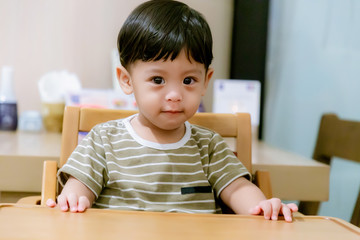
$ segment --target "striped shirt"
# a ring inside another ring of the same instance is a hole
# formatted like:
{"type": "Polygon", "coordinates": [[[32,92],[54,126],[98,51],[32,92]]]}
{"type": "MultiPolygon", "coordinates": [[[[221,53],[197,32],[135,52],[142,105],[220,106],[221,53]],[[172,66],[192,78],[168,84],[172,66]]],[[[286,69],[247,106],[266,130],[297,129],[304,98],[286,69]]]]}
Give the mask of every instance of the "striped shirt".
{"type": "Polygon", "coordinates": [[[66,163],[58,172],[59,181],[63,185],[71,175],[83,183],[95,194],[96,199],[92,207],[134,210],[203,213],[221,213],[217,200],[222,190],[234,180],[243,176],[250,178],[250,174],[229,148],[220,135],[208,129],[185,122],[186,131],[184,136],[179,142],[167,144],[161,144],[148,141],[137,135],[130,123],[132,116],[124,119],[115,120],[100,124],[94,127],[80,143],[71,155],[66,163]]]}

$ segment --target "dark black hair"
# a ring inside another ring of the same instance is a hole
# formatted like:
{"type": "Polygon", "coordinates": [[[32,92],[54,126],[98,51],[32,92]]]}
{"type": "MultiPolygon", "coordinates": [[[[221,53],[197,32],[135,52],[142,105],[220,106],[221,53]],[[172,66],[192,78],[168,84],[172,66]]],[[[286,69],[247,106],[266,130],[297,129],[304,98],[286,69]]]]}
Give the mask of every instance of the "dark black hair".
{"type": "Polygon", "coordinates": [[[212,45],[212,37],[210,29],[205,19],[200,13],[181,2],[168,0],[153,0],[144,3],[135,8],[126,20],[119,33],[117,42],[121,64],[126,68],[136,60],[149,61],[167,60],[169,57],[172,61],[177,57],[181,50],[185,49],[188,59],[192,58],[197,62],[204,64],[206,71],[213,60],[212,45]]]}

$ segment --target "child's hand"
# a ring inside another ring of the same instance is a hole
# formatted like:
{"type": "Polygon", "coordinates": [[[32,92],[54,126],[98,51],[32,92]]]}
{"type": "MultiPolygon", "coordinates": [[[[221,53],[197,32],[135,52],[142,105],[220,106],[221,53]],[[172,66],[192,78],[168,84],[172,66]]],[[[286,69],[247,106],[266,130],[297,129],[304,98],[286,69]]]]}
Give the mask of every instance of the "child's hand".
{"type": "Polygon", "coordinates": [[[57,198],[58,204],[52,199],[48,199],[46,203],[47,206],[52,208],[58,205],[60,209],[65,212],[69,210],[69,208],[71,212],[84,212],[86,209],[91,207],[93,201],[94,202],[95,197],[94,193],[82,183],[75,178],[71,176],[66,183],[61,193],[57,198]]]}
{"type": "Polygon", "coordinates": [[[296,212],[299,210],[298,209],[297,205],[293,203],[287,204],[282,203],[280,199],[276,198],[271,198],[273,199],[264,200],[262,201],[256,206],[250,210],[250,214],[255,215],[259,215],[263,213],[265,219],[268,219],[277,220],[279,215],[283,215],[286,221],[288,222],[292,222],[292,212],[296,212]]]}
{"type": "MultiPolygon", "coordinates": [[[[62,211],[66,212],[70,209],[71,212],[83,212],[88,208],[91,206],[90,202],[88,198],[84,196],[77,197],[77,195],[75,194],[70,194],[67,196],[63,194],[62,194],[57,197],[58,202],[58,205],[61,210],[62,211]]],[[[46,203],[47,206],[53,208],[57,206],[56,202],[52,199],[48,199],[46,203]]]]}

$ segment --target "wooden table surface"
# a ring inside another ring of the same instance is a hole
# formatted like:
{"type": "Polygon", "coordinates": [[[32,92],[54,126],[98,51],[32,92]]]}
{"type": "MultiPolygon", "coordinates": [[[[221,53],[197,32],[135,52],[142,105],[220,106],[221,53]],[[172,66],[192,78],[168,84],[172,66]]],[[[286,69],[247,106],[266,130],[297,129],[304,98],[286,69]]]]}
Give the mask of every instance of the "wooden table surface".
{"type": "MultiPolygon", "coordinates": [[[[292,153],[270,146],[264,142],[254,141],[252,145],[252,151],[253,171],[264,169],[269,171],[272,183],[273,195],[284,200],[294,200],[327,201],[329,193],[329,176],[330,170],[329,166],[301,156],[297,154],[292,153]]],[[[0,131],[0,191],[29,192],[40,192],[43,161],[48,160],[58,160],[60,155],[61,133],[55,133],[45,132],[37,133],[0,131]]],[[[234,149],[234,142],[230,139],[226,139],[230,147],[234,149]]]]}
{"type": "Polygon", "coordinates": [[[294,217],[293,223],[288,223],[283,220],[275,221],[266,220],[261,216],[219,215],[147,212],[89,209],[84,213],[78,213],[62,212],[58,209],[52,209],[38,206],[34,207],[24,205],[0,204],[0,239],[104,239],[150,239],[157,240],[164,239],[169,240],[184,239],[189,240],[194,239],[199,240],[204,239],[208,240],[219,239],[229,240],[234,239],[261,240],[266,239],[307,240],[311,239],[322,240],[356,240],[360,239],[360,229],[340,219],[314,216],[305,216],[294,217]]]}

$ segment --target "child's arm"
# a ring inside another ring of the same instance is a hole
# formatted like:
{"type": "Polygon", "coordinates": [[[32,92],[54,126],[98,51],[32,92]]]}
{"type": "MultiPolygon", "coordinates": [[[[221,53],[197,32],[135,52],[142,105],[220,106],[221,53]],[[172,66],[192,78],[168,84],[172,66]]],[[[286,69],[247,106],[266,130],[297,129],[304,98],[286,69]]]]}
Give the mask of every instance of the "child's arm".
{"type": "MultiPolygon", "coordinates": [[[[95,194],[86,186],[74,177],[70,177],[66,183],[61,193],[57,198],[58,204],[62,211],[68,211],[69,208],[71,212],[84,212],[88,208],[90,208],[95,199],[95,194]]],[[[49,199],[45,204],[50,207],[55,207],[56,203],[53,199],[49,199]]]]}
{"type": "Polygon", "coordinates": [[[249,214],[258,215],[262,213],[264,214],[265,219],[277,220],[279,214],[283,214],[286,221],[291,222],[292,220],[292,212],[296,212],[298,209],[296,204],[282,204],[279,198],[266,199],[266,198],[259,188],[246,179],[242,177],[237,179],[230,184],[221,192],[220,197],[225,204],[232,209],[235,213],[240,214],[249,214]]]}

